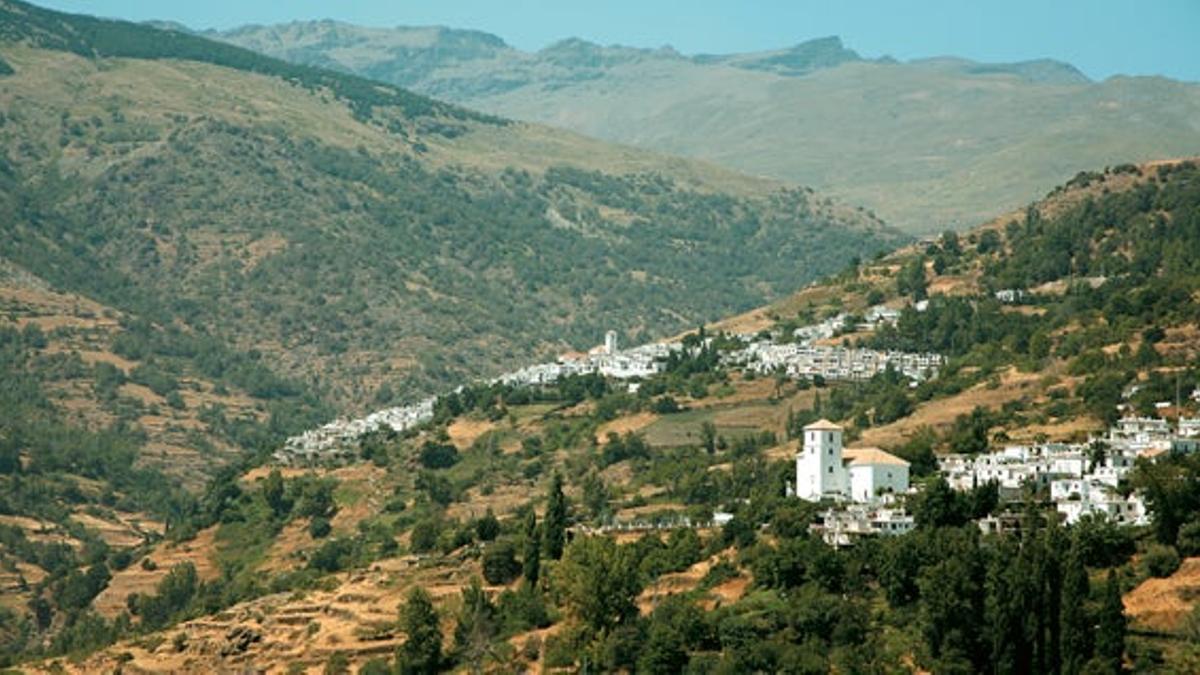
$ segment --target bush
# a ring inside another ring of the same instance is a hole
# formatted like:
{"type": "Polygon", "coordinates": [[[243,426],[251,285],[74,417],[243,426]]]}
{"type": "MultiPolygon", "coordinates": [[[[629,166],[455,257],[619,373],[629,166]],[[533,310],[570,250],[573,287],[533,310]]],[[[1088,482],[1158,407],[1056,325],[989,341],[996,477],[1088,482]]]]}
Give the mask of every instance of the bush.
{"type": "Polygon", "coordinates": [[[1192,522],[1181,526],[1177,537],[1176,548],[1181,555],[1188,556],[1193,556],[1200,555],[1200,522],[1192,522]]]}
{"type": "Polygon", "coordinates": [[[459,454],[454,445],[426,441],[422,446],[419,453],[419,462],[427,469],[442,469],[451,467],[459,461],[459,454]]]}
{"type": "Polygon", "coordinates": [[[441,529],[441,524],[436,520],[432,519],[428,519],[417,523],[412,529],[410,541],[410,548],[413,553],[424,553],[434,550],[437,545],[441,529]]]}
{"type": "Polygon", "coordinates": [[[1170,576],[1180,567],[1181,562],[1179,554],[1173,546],[1153,545],[1148,548],[1141,561],[1144,571],[1152,577],[1163,578],[1170,576]]]}
{"type": "Polygon", "coordinates": [[[483,576],[489,584],[500,585],[509,583],[521,572],[521,566],[515,557],[515,550],[512,544],[506,541],[494,542],[488,547],[483,556],[482,563],[483,576]]]}
{"type": "Polygon", "coordinates": [[[320,539],[329,535],[331,531],[331,524],[328,518],[321,517],[315,517],[310,520],[308,528],[308,532],[313,539],[320,539]]]}

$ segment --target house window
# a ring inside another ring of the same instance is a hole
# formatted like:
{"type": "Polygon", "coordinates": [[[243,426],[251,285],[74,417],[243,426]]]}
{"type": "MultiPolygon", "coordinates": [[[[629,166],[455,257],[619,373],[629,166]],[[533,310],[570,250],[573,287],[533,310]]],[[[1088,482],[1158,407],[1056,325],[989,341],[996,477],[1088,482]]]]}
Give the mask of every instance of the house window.
{"type": "Polygon", "coordinates": [[[834,467],[830,466],[828,468],[828,473],[832,474],[833,468],[834,467]]]}

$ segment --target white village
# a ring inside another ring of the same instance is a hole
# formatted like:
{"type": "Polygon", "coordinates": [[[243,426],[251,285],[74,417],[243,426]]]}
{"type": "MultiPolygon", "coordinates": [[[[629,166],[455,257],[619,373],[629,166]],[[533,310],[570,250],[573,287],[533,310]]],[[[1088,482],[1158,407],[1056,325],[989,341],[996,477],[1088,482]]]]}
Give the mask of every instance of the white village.
{"type": "MultiPolygon", "coordinates": [[[[1144,496],[1123,488],[1123,481],[1139,457],[1151,460],[1168,453],[1193,452],[1200,448],[1200,418],[1179,417],[1174,424],[1162,418],[1128,416],[1106,432],[1083,443],[1050,443],[1008,446],[979,455],[951,454],[938,457],[938,471],[950,487],[961,492],[994,482],[1002,501],[1020,501],[1031,490],[1045,490],[1064,523],[1073,524],[1086,517],[1106,519],[1118,525],[1144,525],[1150,522],[1144,496]]],[[[806,426],[795,457],[795,482],[787,486],[788,496],[829,505],[813,528],[830,546],[850,546],[860,537],[901,535],[915,528],[915,520],[904,501],[915,493],[908,461],[876,447],[843,447],[844,427],[823,419],[806,426]]],[[[898,321],[900,311],[883,305],[870,308],[858,322],[843,313],[794,330],[788,340],[762,333],[732,335],[743,347],[722,354],[722,364],[759,375],[776,375],[802,380],[862,381],[890,369],[907,378],[911,387],[936,376],[946,360],[939,354],[886,351],[822,344],[845,330],[869,330],[898,321]]],[[[641,381],[662,371],[665,358],[688,347],[678,341],[652,343],[621,349],[616,331],[608,331],[602,344],[585,354],[574,353],[497,376],[488,382],[518,387],[547,387],[568,376],[595,374],[626,383],[635,392],[641,381]]],[[[383,409],[357,419],[340,419],[287,440],[272,458],[279,465],[304,466],[345,462],[355,457],[357,440],[368,432],[388,429],[402,434],[432,421],[437,397],[429,397],[411,405],[383,409]]],[[[991,515],[976,522],[984,533],[1015,529],[1017,519],[991,515]]],[[[709,524],[727,519],[728,514],[720,513],[709,524]]],[[[694,526],[688,520],[672,526],[694,526]]],[[[924,302],[913,306],[922,312],[924,302]]]]}

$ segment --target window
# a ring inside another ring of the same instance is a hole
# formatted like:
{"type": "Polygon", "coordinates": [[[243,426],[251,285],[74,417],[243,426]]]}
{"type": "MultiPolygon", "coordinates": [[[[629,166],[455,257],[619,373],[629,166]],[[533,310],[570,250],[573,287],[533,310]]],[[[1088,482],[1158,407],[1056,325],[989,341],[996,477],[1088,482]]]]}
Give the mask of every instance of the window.
{"type": "Polygon", "coordinates": [[[832,474],[833,468],[833,467],[831,464],[828,468],[828,473],[832,474]]]}

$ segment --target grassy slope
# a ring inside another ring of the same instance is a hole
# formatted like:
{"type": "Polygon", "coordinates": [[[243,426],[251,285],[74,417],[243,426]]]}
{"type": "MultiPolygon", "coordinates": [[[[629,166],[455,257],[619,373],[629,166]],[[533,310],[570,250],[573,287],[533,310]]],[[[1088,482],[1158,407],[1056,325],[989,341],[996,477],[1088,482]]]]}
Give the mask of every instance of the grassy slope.
{"type": "Polygon", "coordinates": [[[911,232],[933,232],[948,226],[963,228],[1033,198],[1041,186],[1061,182],[1079,170],[1121,162],[1191,154],[1200,151],[1200,129],[1196,125],[1200,91],[1194,85],[1155,78],[1114,78],[1102,83],[1079,82],[1077,78],[1024,78],[944,59],[907,64],[852,62],[794,78],[720,63],[699,64],[678,55],[594,47],[598,60],[559,54],[526,54],[506,47],[486,46],[471,50],[432,31],[378,30],[326,24],[295,24],[238,31],[224,39],[287,58],[329,65],[408,86],[496,114],[553,124],[602,138],[714,161],[739,170],[811,184],[868,207],[911,232]]]}

